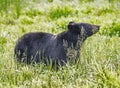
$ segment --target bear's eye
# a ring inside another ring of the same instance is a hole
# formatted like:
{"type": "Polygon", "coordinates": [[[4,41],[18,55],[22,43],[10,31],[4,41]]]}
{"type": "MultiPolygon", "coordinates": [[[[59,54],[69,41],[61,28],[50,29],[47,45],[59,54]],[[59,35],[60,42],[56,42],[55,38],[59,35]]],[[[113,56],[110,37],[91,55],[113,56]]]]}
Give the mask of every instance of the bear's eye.
{"type": "Polygon", "coordinates": [[[87,27],[90,29],[91,29],[91,27],[87,27]]]}
{"type": "Polygon", "coordinates": [[[87,28],[90,29],[91,29],[91,26],[88,25],[87,28]]]}
{"type": "Polygon", "coordinates": [[[83,26],[84,25],[79,25],[78,27],[80,30],[83,26]]]}

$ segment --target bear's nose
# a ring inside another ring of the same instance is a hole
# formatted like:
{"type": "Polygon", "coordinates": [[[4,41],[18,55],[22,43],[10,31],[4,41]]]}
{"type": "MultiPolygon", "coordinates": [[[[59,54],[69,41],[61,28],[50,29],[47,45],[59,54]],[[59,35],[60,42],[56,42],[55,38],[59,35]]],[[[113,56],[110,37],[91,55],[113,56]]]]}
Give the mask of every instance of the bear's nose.
{"type": "Polygon", "coordinates": [[[92,32],[94,35],[97,31],[98,33],[98,31],[100,28],[100,26],[98,25],[92,25],[92,32]]]}
{"type": "Polygon", "coordinates": [[[92,29],[95,30],[99,30],[100,28],[100,26],[98,25],[92,25],[92,29]]]}
{"type": "Polygon", "coordinates": [[[97,26],[98,30],[100,29],[100,26],[97,26]]]}

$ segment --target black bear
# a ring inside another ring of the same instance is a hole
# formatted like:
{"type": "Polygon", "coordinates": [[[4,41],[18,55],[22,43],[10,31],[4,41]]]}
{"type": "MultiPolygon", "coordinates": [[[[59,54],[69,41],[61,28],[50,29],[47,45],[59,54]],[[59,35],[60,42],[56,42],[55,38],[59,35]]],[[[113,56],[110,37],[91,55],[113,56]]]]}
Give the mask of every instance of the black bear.
{"type": "Polygon", "coordinates": [[[94,34],[99,30],[100,26],[96,25],[94,25],[86,23],[81,23],[69,22],[68,27],[69,28],[65,31],[56,35],[55,35],[48,33],[40,32],[36,32],[28,33],[22,36],[18,41],[16,45],[14,50],[15,58],[16,60],[20,62],[24,62],[28,64],[33,63],[31,62],[38,63],[42,62],[46,64],[52,62],[53,66],[55,63],[59,65],[65,65],[63,64],[70,60],[68,59],[75,58],[79,58],[80,52],[79,54],[80,48],[81,46],[86,39],[88,37],[94,34]]]}

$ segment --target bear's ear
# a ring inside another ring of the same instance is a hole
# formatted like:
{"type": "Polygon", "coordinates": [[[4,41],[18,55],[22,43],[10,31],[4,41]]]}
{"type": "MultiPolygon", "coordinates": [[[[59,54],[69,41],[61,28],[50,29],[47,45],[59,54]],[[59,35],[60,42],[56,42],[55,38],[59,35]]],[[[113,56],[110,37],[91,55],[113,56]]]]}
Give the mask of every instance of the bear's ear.
{"type": "Polygon", "coordinates": [[[68,28],[69,29],[71,29],[69,30],[73,29],[74,23],[72,20],[70,23],[69,21],[68,28]]]}

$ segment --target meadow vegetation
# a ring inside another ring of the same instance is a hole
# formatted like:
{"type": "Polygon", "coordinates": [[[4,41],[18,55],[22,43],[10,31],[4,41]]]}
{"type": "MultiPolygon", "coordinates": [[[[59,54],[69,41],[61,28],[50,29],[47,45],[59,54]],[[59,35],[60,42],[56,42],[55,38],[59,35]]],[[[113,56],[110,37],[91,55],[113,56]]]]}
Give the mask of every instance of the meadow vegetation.
{"type": "Polygon", "coordinates": [[[24,88],[119,88],[120,86],[120,9],[120,0],[0,0],[0,88],[19,88],[17,87],[24,88]],[[55,34],[59,33],[67,29],[67,24],[71,21],[80,22],[84,22],[101,25],[101,29],[98,33],[91,37],[87,39],[82,47],[81,51],[80,60],[78,63],[68,63],[63,67],[56,70],[51,68],[51,66],[46,66],[42,63],[34,65],[28,65],[16,63],[14,60],[14,47],[16,42],[19,37],[26,33],[31,32],[47,32],[55,34]]]}

